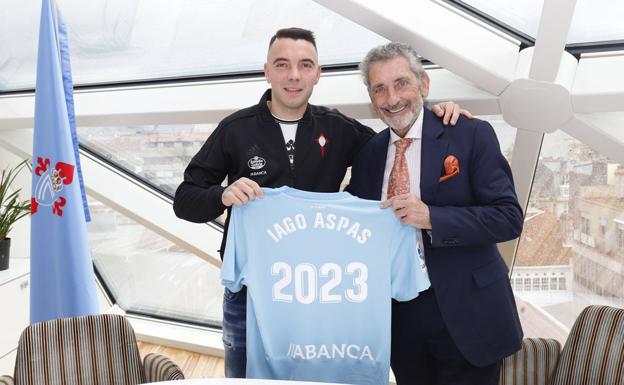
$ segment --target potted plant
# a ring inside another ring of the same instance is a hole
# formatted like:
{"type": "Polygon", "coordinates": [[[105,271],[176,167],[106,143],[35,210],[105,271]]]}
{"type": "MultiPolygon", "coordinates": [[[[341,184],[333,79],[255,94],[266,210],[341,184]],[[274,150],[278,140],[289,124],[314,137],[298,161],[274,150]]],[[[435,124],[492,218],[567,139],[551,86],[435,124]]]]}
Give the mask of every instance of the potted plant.
{"type": "Polygon", "coordinates": [[[27,215],[30,211],[30,200],[20,200],[19,196],[21,189],[11,191],[11,186],[19,172],[29,163],[25,160],[13,168],[4,169],[0,175],[0,270],[7,270],[9,263],[10,240],[7,236],[15,222],[27,215]]]}

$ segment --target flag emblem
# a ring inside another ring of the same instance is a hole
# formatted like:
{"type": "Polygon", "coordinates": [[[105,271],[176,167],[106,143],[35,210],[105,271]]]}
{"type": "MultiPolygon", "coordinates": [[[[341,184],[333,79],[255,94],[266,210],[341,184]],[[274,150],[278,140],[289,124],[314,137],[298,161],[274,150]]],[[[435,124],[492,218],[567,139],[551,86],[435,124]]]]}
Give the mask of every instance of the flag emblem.
{"type": "Polygon", "coordinates": [[[49,168],[51,163],[49,158],[37,157],[37,166],[34,172],[36,178],[38,177],[35,188],[33,191],[34,195],[31,200],[31,215],[36,214],[40,205],[47,206],[52,206],[52,213],[59,216],[63,215],[63,207],[67,203],[67,199],[61,195],[64,185],[69,185],[73,182],[74,170],[74,165],[62,162],[57,162],[53,168],[49,168]]]}

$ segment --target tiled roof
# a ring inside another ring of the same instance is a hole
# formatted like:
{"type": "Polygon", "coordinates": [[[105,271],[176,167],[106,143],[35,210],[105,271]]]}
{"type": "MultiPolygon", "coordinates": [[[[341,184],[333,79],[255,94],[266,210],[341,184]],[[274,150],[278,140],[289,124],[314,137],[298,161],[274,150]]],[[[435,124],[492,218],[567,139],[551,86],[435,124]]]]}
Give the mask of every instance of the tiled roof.
{"type": "Polygon", "coordinates": [[[517,266],[537,266],[568,265],[572,252],[571,247],[564,246],[560,228],[560,222],[549,212],[543,211],[534,215],[527,214],[516,257],[514,264],[517,266]]]}

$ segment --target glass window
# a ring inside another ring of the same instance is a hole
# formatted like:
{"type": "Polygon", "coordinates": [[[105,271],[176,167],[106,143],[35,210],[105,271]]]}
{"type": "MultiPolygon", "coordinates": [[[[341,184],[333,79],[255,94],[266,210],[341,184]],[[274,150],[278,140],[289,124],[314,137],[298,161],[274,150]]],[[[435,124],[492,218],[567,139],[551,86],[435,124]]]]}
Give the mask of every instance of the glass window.
{"type": "Polygon", "coordinates": [[[219,276],[219,269],[202,259],[177,247],[172,243],[93,198],[89,198],[92,220],[88,225],[92,256],[96,268],[118,305],[126,311],[212,326],[219,326],[222,319],[222,299],[223,291],[219,276]]]}
{"type": "MultiPolygon", "coordinates": [[[[552,272],[558,272],[550,277],[550,291],[546,297],[533,292],[515,291],[516,296],[545,312],[549,316],[540,319],[522,320],[527,337],[552,337],[564,342],[570,327],[582,309],[591,304],[602,303],[617,307],[624,307],[624,250],[619,246],[624,244],[624,235],[606,232],[605,236],[592,236],[591,225],[597,226],[602,223],[614,225],[624,217],[624,167],[611,161],[565,133],[559,131],[545,135],[533,183],[523,229],[514,264],[514,274],[531,271],[541,275],[552,272]],[[559,188],[564,180],[569,186],[569,194],[564,196],[559,188]],[[568,212],[560,209],[563,202],[568,204],[568,212]],[[560,329],[560,323],[568,329],[560,329]],[[558,320],[556,324],[548,319],[558,320]],[[544,336],[544,332],[553,334],[544,336]]],[[[542,282],[542,288],[548,284],[542,282]]],[[[528,315],[521,313],[521,318],[528,315]]]]}
{"type": "MultiPolygon", "coordinates": [[[[624,25],[622,21],[624,14],[624,3],[610,0],[577,0],[573,18],[567,40],[567,44],[599,42],[624,39],[624,25]]],[[[456,2],[468,4],[496,20],[534,38],[537,36],[544,0],[527,0],[523,1],[507,0],[490,1],[486,0],[464,0],[456,2]]]]}
{"type": "MultiPolygon", "coordinates": [[[[325,65],[359,62],[370,48],[388,41],[387,40],[310,0],[237,0],[235,6],[229,0],[92,0],[87,7],[82,0],[58,0],[68,29],[74,84],[86,84],[183,77],[262,70],[270,37],[280,28],[298,26],[312,30],[316,33],[320,64],[325,65]]],[[[38,1],[3,0],[0,23],[0,91],[34,87],[40,6],[38,1]]]]}
{"type": "Polygon", "coordinates": [[[624,24],[622,20],[624,16],[624,2],[607,0],[577,0],[576,6],[567,40],[567,44],[599,42],[620,40],[624,40],[624,24]]]}
{"type": "Polygon", "coordinates": [[[524,1],[502,0],[497,1],[479,0],[465,0],[456,2],[464,3],[475,8],[481,12],[502,23],[534,38],[536,36],[539,25],[539,21],[543,4],[543,0],[532,0],[524,1]]]}
{"type": "Polygon", "coordinates": [[[161,125],[139,126],[85,127],[78,127],[78,134],[81,143],[104,158],[138,177],[147,181],[156,187],[173,196],[177,187],[183,179],[183,173],[191,158],[196,154],[217,125],[213,124],[196,124],[194,125],[161,125]]]}

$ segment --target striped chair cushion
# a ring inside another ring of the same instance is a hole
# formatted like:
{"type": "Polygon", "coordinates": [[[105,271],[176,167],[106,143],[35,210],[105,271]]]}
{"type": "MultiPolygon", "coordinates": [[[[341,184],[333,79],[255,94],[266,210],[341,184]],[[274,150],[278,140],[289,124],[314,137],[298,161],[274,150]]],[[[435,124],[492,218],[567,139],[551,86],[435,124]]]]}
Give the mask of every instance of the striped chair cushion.
{"type": "Polygon", "coordinates": [[[128,321],[120,315],[102,314],[100,315],[61,319],[43,322],[31,325],[22,333],[18,346],[15,371],[15,385],[52,385],[56,384],[75,385],[132,385],[146,382],[134,333],[128,321]]]}
{"type": "Polygon", "coordinates": [[[589,306],[583,310],[575,322],[564,346],[556,372],[550,385],[624,385],[624,309],[620,309],[606,306],[589,306]]]}
{"type": "Polygon", "coordinates": [[[178,366],[173,361],[166,357],[155,353],[150,353],[145,356],[143,361],[145,373],[146,381],[150,382],[171,381],[184,379],[184,375],[178,366]]]}
{"type": "Polygon", "coordinates": [[[504,359],[501,368],[500,385],[548,385],[557,364],[561,347],[560,343],[556,340],[552,339],[538,338],[525,338],[522,342],[522,348],[514,354],[504,359]]]}

